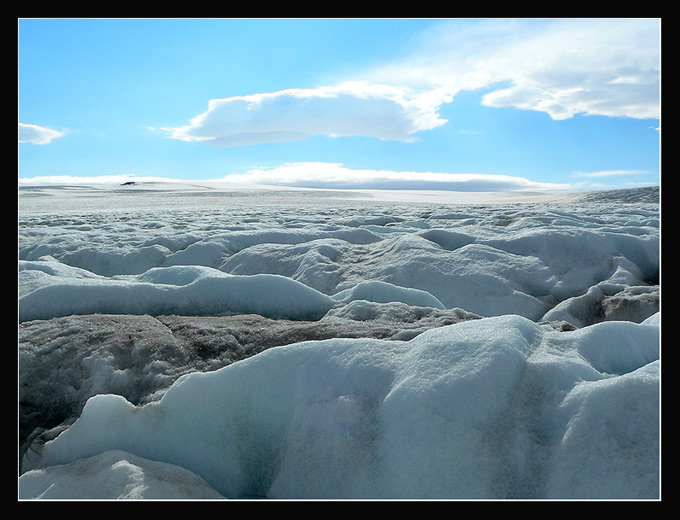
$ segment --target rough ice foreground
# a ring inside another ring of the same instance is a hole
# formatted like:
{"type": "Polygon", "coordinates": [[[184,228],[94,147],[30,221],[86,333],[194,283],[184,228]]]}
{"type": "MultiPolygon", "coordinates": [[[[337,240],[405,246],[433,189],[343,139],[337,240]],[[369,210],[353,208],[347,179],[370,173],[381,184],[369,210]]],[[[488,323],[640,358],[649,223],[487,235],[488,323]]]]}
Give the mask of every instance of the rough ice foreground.
{"type": "MultiPolygon", "coordinates": [[[[176,465],[200,476],[224,497],[314,498],[623,498],[652,498],[658,496],[658,456],[659,357],[658,326],[626,322],[597,324],[577,331],[559,332],[516,315],[464,322],[430,330],[407,342],[369,339],[332,339],[277,347],[213,372],[197,372],[181,377],[159,401],[137,408],[121,396],[110,394],[91,397],[75,424],[31,454],[27,463],[48,469],[26,472],[20,479],[30,482],[25,496],[38,496],[52,489],[51,467],[94,457],[88,464],[109,469],[101,460],[111,450],[122,450],[150,460],[176,465]]],[[[61,466],[61,478],[77,473],[77,466],[61,466]]]]}
{"type": "Polygon", "coordinates": [[[362,199],[358,193],[234,190],[142,185],[110,188],[22,188],[20,195],[20,440],[22,451],[21,497],[205,497],[206,485],[225,497],[418,498],[657,498],[659,494],[659,192],[643,190],[551,198],[541,195],[517,205],[498,193],[476,205],[447,200],[447,194],[422,194],[428,201],[362,199]],[[185,487],[161,488],[156,473],[173,473],[185,487]]]}

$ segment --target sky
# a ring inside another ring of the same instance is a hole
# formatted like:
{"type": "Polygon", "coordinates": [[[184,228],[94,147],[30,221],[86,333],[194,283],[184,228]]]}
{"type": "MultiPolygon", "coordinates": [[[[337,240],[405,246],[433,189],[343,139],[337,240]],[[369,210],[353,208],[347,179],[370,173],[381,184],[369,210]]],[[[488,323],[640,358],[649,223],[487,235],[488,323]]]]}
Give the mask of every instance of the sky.
{"type": "Polygon", "coordinates": [[[446,189],[461,191],[624,188],[660,185],[660,19],[508,19],[403,18],[147,19],[28,19],[18,19],[18,183],[117,182],[163,179],[194,181],[208,180],[328,188],[446,189]]]}

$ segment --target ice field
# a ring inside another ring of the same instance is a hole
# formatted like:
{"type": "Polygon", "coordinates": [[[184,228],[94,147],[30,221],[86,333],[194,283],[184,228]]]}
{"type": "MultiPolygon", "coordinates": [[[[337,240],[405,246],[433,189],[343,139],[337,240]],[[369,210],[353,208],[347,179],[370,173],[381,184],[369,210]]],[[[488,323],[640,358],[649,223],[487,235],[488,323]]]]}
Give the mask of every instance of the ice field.
{"type": "Polygon", "coordinates": [[[553,192],[339,191],[233,186],[228,184],[139,182],[131,185],[19,186],[18,246],[19,252],[19,499],[659,499],[660,493],[660,211],[658,188],[593,192],[553,192]]]}

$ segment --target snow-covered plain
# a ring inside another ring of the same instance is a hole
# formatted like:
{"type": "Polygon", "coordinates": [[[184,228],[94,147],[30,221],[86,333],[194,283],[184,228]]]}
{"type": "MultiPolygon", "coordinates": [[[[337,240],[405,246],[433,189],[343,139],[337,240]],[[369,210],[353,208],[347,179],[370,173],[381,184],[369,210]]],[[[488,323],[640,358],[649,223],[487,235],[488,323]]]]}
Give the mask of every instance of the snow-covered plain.
{"type": "Polygon", "coordinates": [[[271,498],[422,499],[659,499],[660,493],[660,220],[658,188],[574,193],[484,193],[311,190],[204,184],[139,183],[125,186],[19,186],[19,497],[53,499],[112,498],[143,499],[271,498]]]}

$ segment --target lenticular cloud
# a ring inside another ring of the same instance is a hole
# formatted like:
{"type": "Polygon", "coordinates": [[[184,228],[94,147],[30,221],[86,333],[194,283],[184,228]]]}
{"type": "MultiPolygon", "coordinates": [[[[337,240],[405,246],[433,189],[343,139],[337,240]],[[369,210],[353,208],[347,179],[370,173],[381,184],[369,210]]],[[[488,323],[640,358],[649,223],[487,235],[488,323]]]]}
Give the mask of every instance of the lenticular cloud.
{"type": "Polygon", "coordinates": [[[357,82],[349,82],[333,87],[323,87],[315,89],[290,89],[277,92],[210,100],[208,111],[191,120],[188,126],[170,129],[172,138],[188,141],[201,141],[220,146],[231,146],[302,139],[315,135],[376,137],[381,139],[408,141],[415,132],[434,128],[446,122],[436,114],[437,107],[444,99],[437,100],[435,106],[426,98],[419,98],[401,89],[382,85],[373,85],[357,82]]]}

